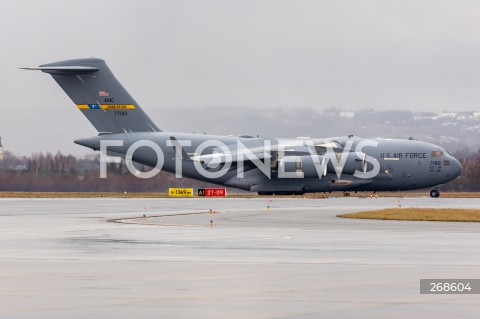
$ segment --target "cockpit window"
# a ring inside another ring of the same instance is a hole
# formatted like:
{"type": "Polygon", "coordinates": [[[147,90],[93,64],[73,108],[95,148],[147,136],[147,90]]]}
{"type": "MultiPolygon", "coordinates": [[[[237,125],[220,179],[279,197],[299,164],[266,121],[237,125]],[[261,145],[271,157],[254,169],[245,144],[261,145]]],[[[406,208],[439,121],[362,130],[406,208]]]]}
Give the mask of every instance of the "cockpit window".
{"type": "Polygon", "coordinates": [[[431,157],[434,158],[438,158],[444,156],[444,152],[442,151],[432,151],[431,157]]]}

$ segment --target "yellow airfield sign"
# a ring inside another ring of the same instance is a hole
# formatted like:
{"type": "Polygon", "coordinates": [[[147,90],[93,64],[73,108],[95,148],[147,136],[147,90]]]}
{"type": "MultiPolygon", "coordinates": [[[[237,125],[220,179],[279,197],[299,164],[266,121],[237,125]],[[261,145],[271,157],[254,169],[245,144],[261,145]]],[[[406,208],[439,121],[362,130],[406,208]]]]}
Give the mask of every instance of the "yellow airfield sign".
{"type": "Polygon", "coordinates": [[[169,188],[169,196],[172,197],[193,197],[193,188],[169,188]]]}

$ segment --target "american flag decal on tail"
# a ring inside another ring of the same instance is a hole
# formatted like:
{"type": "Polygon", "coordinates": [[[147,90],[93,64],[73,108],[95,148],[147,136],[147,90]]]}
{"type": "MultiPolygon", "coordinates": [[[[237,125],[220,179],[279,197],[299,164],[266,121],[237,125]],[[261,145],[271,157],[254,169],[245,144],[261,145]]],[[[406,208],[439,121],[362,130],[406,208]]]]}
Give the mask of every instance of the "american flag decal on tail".
{"type": "Polygon", "coordinates": [[[109,95],[109,93],[107,91],[103,90],[101,91],[99,91],[99,96],[104,97],[108,97],[109,95]]]}

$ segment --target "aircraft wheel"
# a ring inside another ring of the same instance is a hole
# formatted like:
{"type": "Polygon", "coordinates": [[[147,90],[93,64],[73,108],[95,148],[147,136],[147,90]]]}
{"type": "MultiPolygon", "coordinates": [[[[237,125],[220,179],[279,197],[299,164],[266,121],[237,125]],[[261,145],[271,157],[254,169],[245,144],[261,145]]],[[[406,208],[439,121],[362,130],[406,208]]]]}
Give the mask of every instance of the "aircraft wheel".
{"type": "Polygon", "coordinates": [[[440,196],[440,192],[439,191],[434,189],[435,190],[431,190],[430,192],[430,196],[433,198],[436,198],[440,196]]]}

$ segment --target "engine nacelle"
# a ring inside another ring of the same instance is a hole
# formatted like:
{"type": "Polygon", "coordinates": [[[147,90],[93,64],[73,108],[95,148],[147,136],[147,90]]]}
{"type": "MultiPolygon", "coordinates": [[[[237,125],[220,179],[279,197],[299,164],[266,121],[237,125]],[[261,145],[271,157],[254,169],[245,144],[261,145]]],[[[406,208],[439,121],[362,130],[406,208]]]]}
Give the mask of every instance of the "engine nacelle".
{"type": "Polygon", "coordinates": [[[332,159],[326,156],[318,155],[290,156],[286,156],[278,160],[278,168],[279,174],[284,173],[288,174],[292,177],[301,177],[302,172],[304,178],[318,178],[320,173],[320,177],[324,176],[328,173],[336,174],[338,172],[342,174],[353,175],[357,171],[365,172],[367,168],[367,164],[364,153],[361,159],[353,152],[349,153],[342,155],[342,153],[336,153],[334,158],[332,159]],[[342,156],[346,156],[347,156],[344,162],[342,168],[342,156]]]}
{"type": "MultiPolygon", "coordinates": [[[[362,153],[361,158],[359,158],[354,152],[350,152],[352,153],[349,153],[342,170],[341,171],[342,174],[352,175],[357,171],[364,172],[364,174],[367,170],[367,167],[366,154],[362,153]]],[[[340,167],[336,168],[340,171],[340,167]]],[[[335,170],[333,170],[332,173],[335,173],[335,170]]],[[[331,164],[331,162],[328,163],[331,164]]],[[[333,169],[333,164],[332,167],[333,169]]]]}
{"type": "Polygon", "coordinates": [[[325,165],[325,157],[319,155],[309,156],[286,156],[279,159],[277,164],[279,175],[283,173],[293,178],[297,177],[300,178],[303,172],[303,177],[308,178],[312,178],[322,176],[326,175],[327,171],[327,165],[325,165]]]}

